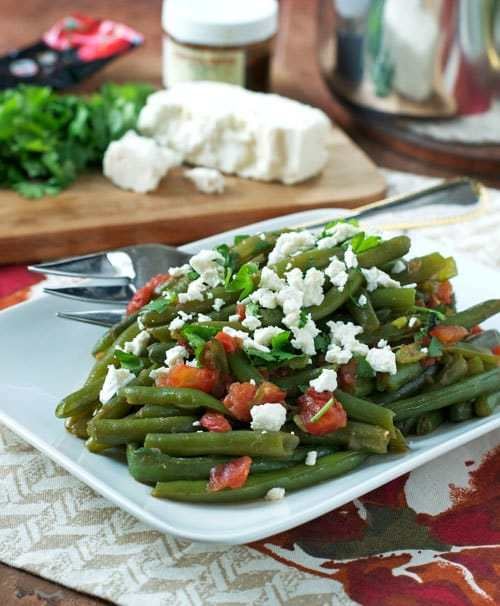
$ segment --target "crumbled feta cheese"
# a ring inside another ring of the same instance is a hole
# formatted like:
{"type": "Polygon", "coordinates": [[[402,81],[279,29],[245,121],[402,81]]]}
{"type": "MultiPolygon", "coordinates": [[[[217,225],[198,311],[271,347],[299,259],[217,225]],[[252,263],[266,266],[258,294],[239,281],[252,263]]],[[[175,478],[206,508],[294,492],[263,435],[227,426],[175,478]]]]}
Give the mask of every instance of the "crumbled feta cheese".
{"type": "Polygon", "coordinates": [[[398,260],[393,266],[391,272],[395,274],[401,273],[402,272],[406,269],[406,265],[405,264],[402,260],[398,260]]]}
{"type": "Polygon", "coordinates": [[[339,346],[335,344],[330,344],[325,355],[325,360],[330,363],[340,365],[348,363],[351,359],[353,355],[351,349],[344,349],[339,346]]]}
{"type": "Polygon", "coordinates": [[[358,299],[358,305],[363,306],[365,306],[366,305],[368,301],[367,297],[363,294],[361,294],[358,299]]]}
{"type": "Polygon", "coordinates": [[[121,139],[111,142],[104,153],[103,162],[103,173],[117,186],[123,189],[143,193],[155,190],[160,181],[173,166],[177,166],[181,161],[181,156],[169,148],[158,145],[155,140],[137,135],[134,131],[128,131],[121,139]]]}
{"type": "Polygon", "coordinates": [[[197,420],[192,423],[193,428],[194,427],[198,427],[202,425],[201,424],[199,420],[197,420]]]}
{"type": "Polygon", "coordinates": [[[217,169],[201,167],[197,167],[195,168],[184,171],[184,177],[193,182],[199,192],[207,194],[221,194],[224,192],[225,184],[225,180],[223,174],[217,169]]]}
{"type": "Polygon", "coordinates": [[[337,389],[337,374],[335,370],[331,369],[324,369],[318,377],[314,379],[309,382],[309,386],[319,393],[327,391],[332,392],[337,389]]]}
{"type": "Polygon", "coordinates": [[[262,240],[266,240],[266,234],[264,233],[260,233],[259,236],[260,239],[262,240]]]}
{"type": "Polygon", "coordinates": [[[222,330],[224,333],[234,338],[238,338],[242,340],[244,340],[248,338],[248,337],[247,333],[243,331],[237,330],[229,326],[224,326],[222,330]]]}
{"type": "Polygon", "coordinates": [[[285,315],[295,312],[299,311],[303,305],[304,297],[303,292],[291,286],[287,286],[279,291],[276,297],[278,302],[282,308],[285,315]]]}
{"type": "Polygon", "coordinates": [[[145,330],[146,328],[144,324],[143,319],[141,315],[139,315],[137,319],[137,324],[140,330],[145,330]]]}
{"type": "Polygon", "coordinates": [[[240,321],[240,317],[239,314],[233,314],[229,316],[228,321],[231,322],[238,322],[240,321]]]}
{"type": "Polygon", "coordinates": [[[208,292],[207,295],[207,299],[213,299],[214,297],[213,293],[212,292],[208,292]]]}
{"type": "Polygon", "coordinates": [[[212,287],[214,287],[221,283],[222,279],[223,271],[222,263],[224,262],[223,256],[218,252],[214,250],[202,250],[190,259],[190,266],[197,272],[204,283],[212,287]]]}
{"type": "Polygon", "coordinates": [[[198,278],[189,283],[188,288],[186,293],[179,293],[178,297],[181,304],[191,301],[203,301],[205,291],[209,289],[208,285],[204,284],[201,278],[198,278]]]}
{"type": "Polygon", "coordinates": [[[282,404],[276,403],[266,403],[252,406],[250,413],[252,418],[251,425],[252,430],[279,431],[286,421],[286,409],[282,404]]]}
{"type": "Polygon", "coordinates": [[[317,459],[317,455],[318,455],[317,451],[309,451],[306,456],[305,461],[305,465],[312,466],[316,465],[317,459]]]}
{"type": "Polygon", "coordinates": [[[310,313],[304,326],[300,328],[298,326],[292,326],[291,329],[294,338],[291,341],[292,346],[308,355],[315,355],[316,351],[314,340],[315,338],[320,332],[315,323],[312,319],[310,313]]]}
{"type": "Polygon", "coordinates": [[[387,340],[383,339],[380,339],[377,344],[378,349],[379,348],[382,348],[387,347],[388,343],[387,340]]]}
{"type": "Polygon", "coordinates": [[[333,256],[330,263],[325,270],[325,274],[329,277],[331,282],[333,286],[335,286],[342,292],[348,280],[348,274],[346,270],[346,266],[344,262],[333,256]]]}
{"type": "Polygon", "coordinates": [[[276,293],[269,289],[265,288],[260,288],[251,293],[250,298],[251,301],[257,303],[262,307],[268,309],[275,309],[278,305],[276,293]]]}
{"type": "Polygon", "coordinates": [[[142,330],[130,341],[125,342],[123,347],[123,351],[139,356],[143,353],[150,340],[151,336],[146,330],[142,330]]]}
{"type": "Polygon", "coordinates": [[[178,316],[177,316],[170,322],[168,327],[170,331],[176,331],[181,329],[185,324],[185,320],[178,316]]]}
{"type": "Polygon", "coordinates": [[[130,370],[122,368],[117,369],[112,365],[108,365],[107,373],[99,394],[99,399],[102,404],[105,404],[110,401],[120,388],[126,385],[136,377],[130,370]]]}
{"type": "Polygon", "coordinates": [[[341,364],[346,363],[350,360],[353,354],[366,355],[369,350],[367,345],[358,341],[356,338],[363,331],[362,327],[355,325],[351,322],[345,323],[341,321],[336,322],[331,321],[326,324],[330,328],[331,334],[331,341],[326,356],[328,362],[341,364]]]}
{"type": "Polygon", "coordinates": [[[418,320],[416,317],[412,316],[409,320],[408,323],[408,327],[411,328],[412,328],[417,324],[418,320]]]}
{"type": "Polygon", "coordinates": [[[198,367],[198,363],[196,359],[191,359],[193,360],[188,360],[184,363],[188,366],[193,367],[195,368],[198,367]]]}
{"type": "Polygon", "coordinates": [[[270,253],[268,259],[268,264],[273,265],[283,259],[290,256],[294,253],[313,247],[315,242],[315,238],[311,232],[304,230],[302,231],[284,233],[279,236],[273,249],[270,253]]]}
{"type": "Polygon", "coordinates": [[[261,273],[260,281],[259,286],[261,288],[268,289],[274,291],[279,291],[285,286],[285,282],[274,271],[268,267],[263,267],[261,273]]]}
{"type": "Polygon", "coordinates": [[[396,374],[397,370],[396,363],[396,357],[389,346],[381,348],[371,348],[366,356],[366,360],[375,372],[382,372],[391,374],[396,374]]]}
{"type": "Polygon", "coordinates": [[[375,267],[368,269],[361,268],[361,270],[367,282],[367,289],[371,292],[377,289],[379,286],[384,287],[399,287],[401,286],[399,282],[393,279],[385,272],[375,267]]]}
{"type": "Polygon", "coordinates": [[[212,309],[217,312],[223,307],[225,303],[223,299],[219,298],[215,298],[214,303],[213,301],[212,309]]]}
{"type": "Polygon", "coordinates": [[[181,277],[187,274],[191,269],[190,265],[188,264],[184,264],[184,265],[177,267],[173,267],[168,270],[168,274],[172,277],[181,277]]]}
{"type": "Polygon", "coordinates": [[[256,383],[255,379],[251,378],[249,382],[251,384],[255,386],[256,384],[256,383]]]}
{"type": "Polygon", "coordinates": [[[427,354],[428,352],[428,348],[426,347],[422,347],[420,350],[421,353],[427,354]]]}
{"type": "Polygon", "coordinates": [[[253,337],[254,342],[260,345],[268,346],[271,342],[272,338],[284,332],[283,329],[276,326],[268,326],[263,328],[259,328],[254,332],[253,337]]]}
{"type": "Polygon", "coordinates": [[[154,380],[163,375],[167,375],[168,374],[170,369],[165,367],[159,367],[161,368],[151,370],[148,376],[154,380]]]}
{"type": "Polygon", "coordinates": [[[282,500],[285,496],[286,492],[284,488],[280,487],[274,487],[267,491],[266,495],[265,496],[265,500],[270,501],[277,501],[282,500]]]}
{"type": "Polygon", "coordinates": [[[211,317],[207,315],[202,313],[198,313],[197,318],[197,322],[211,322],[212,320],[212,318],[211,317]]]}
{"type": "Polygon", "coordinates": [[[323,272],[315,268],[310,268],[304,275],[299,268],[295,268],[285,274],[289,286],[302,293],[302,305],[306,307],[313,305],[317,305],[321,304],[324,298],[323,287],[325,280],[325,276],[323,272]]]}
{"type": "Polygon", "coordinates": [[[360,228],[350,223],[338,223],[326,230],[328,235],[318,241],[318,248],[322,249],[334,247],[348,239],[349,239],[361,231],[360,228]]]}
{"type": "Polygon", "coordinates": [[[185,347],[181,345],[177,345],[166,351],[165,364],[169,369],[178,364],[183,362],[183,360],[189,357],[189,353],[185,347]]]}
{"type": "MultiPolygon", "coordinates": [[[[261,323],[260,319],[256,316],[252,314],[247,313],[244,320],[241,322],[244,327],[249,329],[250,331],[254,331],[260,327],[261,323]]],[[[239,315],[238,318],[239,320],[239,315]]]]}
{"type": "Polygon", "coordinates": [[[358,267],[358,260],[356,255],[353,251],[351,246],[349,245],[344,255],[344,262],[346,266],[347,269],[350,269],[358,267]]]}

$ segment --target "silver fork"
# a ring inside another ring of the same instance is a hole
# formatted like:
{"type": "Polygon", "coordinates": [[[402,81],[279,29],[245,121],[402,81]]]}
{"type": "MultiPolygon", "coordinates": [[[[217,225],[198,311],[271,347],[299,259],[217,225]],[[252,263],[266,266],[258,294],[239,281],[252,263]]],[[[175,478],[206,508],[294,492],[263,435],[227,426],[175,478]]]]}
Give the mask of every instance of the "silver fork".
{"type": "MultiPolygon", "coordinates": [[[[191,255],[170,246],[159,244],[146,244],[131,246],[29,266],[30,271],[46,274],[77,278],[96,279],[100,282],[52,288],[44,288],[44,293],[89,302],[121,305],[116,309],[105,308],[97,310],[66,313],[58,312],[58,317],[104,326],[109,326],[120,320],[124,314],[124,307],[133,294],[153,276],[159,273],[165,273],[168,268],[186,263],[191,255]]],[[[349,218],[366,219],[376,214],[389,210],[408,210],[436,205],[457,205],[467,208],[466,212],[440,221],[448,223],[458,222],[484,211],[486,200],[484,187],[478,182],[470,178],[460,177],[406,194],[396,196],[358,208],[354,213],[349,213],[349,218]]],[[[419,227],[430,223],[419,221],[406,221],[383,226],[387,228],[404,228],[419,227]]],[[[322,219],[299,224],[291,227],[296,228],[321,228],[331,219],[322,219]]],[[[436,224],[435,218],[431,223],[436,224]]]]}

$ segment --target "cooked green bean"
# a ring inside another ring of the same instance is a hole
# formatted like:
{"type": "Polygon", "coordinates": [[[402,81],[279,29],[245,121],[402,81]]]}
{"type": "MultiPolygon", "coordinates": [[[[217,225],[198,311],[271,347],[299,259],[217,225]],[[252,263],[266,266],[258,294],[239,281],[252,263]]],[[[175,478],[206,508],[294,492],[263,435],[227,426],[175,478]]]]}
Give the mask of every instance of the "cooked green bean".
{"type": "Polygon", "coordinates": [[[126,316],[120,321],[108,329],[97,341],[92,350],[92,355],[98,358],[107,350],[108,350],[116,340],[123,332],[127,328],[135,322],[138,316],[138,311],[126,316]]]}
{"type": "Polygon", "coordinates": [[[408,418],[401,420],[395,422],[396,427],[400,430],[404,437],[413,433],[417,423],[418,419],[417,417],[408,417],[408,418]]]}
{"type": "Polygon", "coordinates": [[[386,373],[380,374],[377,378],[377,386],[380,391],[395,392],[408,383],[422,374],[425,370],[419,362],[399,365],[397,367],[397,372],[393,375],[386,373]]]}
{"type": "Polygon", "coordinates": [[[462,326],[469,329],[481,323],[500,312],[500,299],[491,299],[475,305],[465,310],[446,317],[441,323],[448,325],[453,325],[462,326]]]}
{"type": "Polygon", "coordinates": [[[245,353],[241,349],[227,355],[227,357],[231,371],[236,380],[241,382],[254,381],[258,384],[262,382],[263,378],[260,372],[253,366],[245,353]]]}
{"type": "Polygon", "coordinates": [[[433,391],[442,387],[456,383],[466,377],[468,373],[468,367],[465,359],[461,356],[452,356],[447,361],[442,369],[437,374],[433,385],[429,386],[428,390],[433,391]]]}
{"type": "Polygon", "coordinates": [[[402,272],[395,275],[394,277],[402,284],[419,283],[432,278],[435,276],[446,267],[446,259],[439,253],[435,252],[421,257],[415,257],[408,262],[407,269],[402,272]]]}
{"type": "Polygon", "coordinates": [[[191,409],[182,409],[171,406],[165,406],[148,404],[140,408],[135,414],[135,418],[146,418],[169,417],[181,416],[194,414],[199,409],[195,408],[191,409]]]}
{"type": "Polygon", "coordinates": [[[484,363],[479,355],[476,355],[466,360],[467,368],[467,376],[471,376],[483,373],[486,369],[484,363]]]}
{"type": "Polygon", "coordinates": [[[333,369],[332,365],[328,365],[315,368],[310,368],[296,372],[287,376],[273,378],[272,382],[277,385],[282,389],[286,390],[289,396],[297,396],[300,392],[300,387],[303,386],[308,385],[310,381],[318,377],[324,369],[333,369]]]}
{"type": "Polygon", "coordinates": [[[394,430],[391,435],[388,448],[389,452],[402,453],[408,451],[408,445],[406,441],[405,437],[401,430],[397,427],[394,427],[394,430]]]}
{"type": "Polygon", "coordinates": [[[385,405],[396,413],[395,419],[402,419],[449,406],[464,401],[500,390],[500,368],[496,368],[483,374],[470,377],[458,382],[431,392],[420,394],[413,397],[388,404],[385,405]]]}
{"type": "Polygon", "coordinates": [[[243,455],[279,458],[288,458],[299,443],[299,437],[285,432],[263,432],[255,431],[239,430],[223,433],[211,432],[180,434],[166,434],[150,433],[145,440],[145,448],[157,448],[163,453],[180,456],[191,456],[219,454],[243,456],[243,455]]]}
{"type": "Polygon", "coordinates": [[[474,401],[474,414],[479,417],[483,417],[490,416],[495,410],[496,406],[500,404],[500,391],[490,394],[481,396],[474,401]]]}
{"type": "Polygon", "coordinates": [[[445,415],[442,409],[439,409],[425,413],[418,417],[415,428],[415,433],[419,436],[426,435],[430,433],[439,427],[445,420],[445,415]]]}
{"type": "Polygon", "coordinates": [[[387,452],[389,442],[391,436],[391,432],[383,428],[365,423],[354,421],[348,421],[346,426],[333,432],[319,436],[312,435],[299,430],[296,432],[299,436],[302,444],[330,446],[344,446],[351,450],[358,450],[370,452],[377,454],[383,454],[387,452]]]}
{"type": "Polygon", "coordinates": [[[355,324],[362,326],[365,333],[370,333],[380,328],[380,322],[373,307],[370,296],[367,292],[362,290],[361,293],[366,299],[366,303],[362,306],[353,299],[349,300],[346,305],[348,311],[354,320],[355,324]]]}
{"type": "Polygon", "coordinates": [[[84,413],[79,415],[65,418],[65,426],[68,431],[69,432],[81,439],[87,439],[88,435],[87,424],[92,417],[92,413],[84,413]]]}
{"type": "Polygon", "coordinates": [[[97,405],[102,384],[102,380],[98,379],[86,385],[80,389],[68,395],[57,405],[55,413],[58,418],[65,418],[85,413],[90,413],[95,409],[97,405]]]}
{"type": "Polygon", "coordinates": [[[453,422],[460,422],[468,420],[472,418],[473,414],[473,404],[469,401],[467,402],[460,402],[452,405],[447,408],[448,418],[453,422]]]}
{"type": "Polygon", "coordinates": [[[342,257],[344,252],[341,247],[331,247],[333,248],[319,249],[314,249],[303,252],[291,257],[288,257],[277,263],[274,267],[274,269],[278,275],[282,276],[288,271],[294,268],[298,267],[304,272],[313,267],[320,269],[326,267],[330,262],[333,256],[342,257]]]}
{"type": "Polygon", "coordinates": [[[402,313],[414,307],[415,303],[416,289],[407,287],[405,288],[397,288],[390,287],[386,288],[379,288],[371,293],[371,299],[374,309],[388,308],[398,313],[402,313]]]}
{"type": "Polygon", "coordinates": [[[437,373],[438,369],[437,365],[434,365],[423,370],[423,372],[415,378],[402,386],[397,390],[393,392],[385,392],[371,397],[375,402],[384,406],[390,403],[407,398],[417,393],[428,385],[433,381],[433,376],[437,373]]]}
{"type": "Polygon", "coordinates": [[[184,409],[191,409],[201,407],[211,409],[226,414],[230,414],[221,402],[212,396],[202,391],[196,389],[172,387],[144,387],[126,386],[120,390],[119,395],[123,397],[129,405],[144,405],[149,404],[165,406],[171,405],[177,408],[184,409]]]}
{"type": "Polygon", "coordinates": [[[315,466],[299,465],[286,469],[267,472],[250,477],[242,488],[217,491],[208,491],[206,480],[191,481],[159,482],[153,490],[153,496],[172,500],[192,502],[206,502],[211,503],[244,501],[264,497],[271,488],[280,487],[288,491],[298,490],[346,473],[353,470],[366,459],[366,455],[362,453],[345,451],[319,458],[315,466]]]}
{"type": "Polygon", "coordinates": [[[392,432],[394,429],[394,425],[393,421],[394,413],[385,407],[375,404],[369,401],[358,398],[341,390],[335,390],[335,396],[341,403],[349,418],[358,421],[381,427],[392,432]]]}
{"type": "Polygon", "coordinates": [[[317,306],[312,306],[308,309],[313,320],[317,321],[330,315],[350,299],[356,295],[362,286],[364,279],[361,273],[356,270],[349,271],[349,278],[342,291],[335,287],[330,288],[325,294],[323,302],[317,306]]]}
{"type": "Polygon", "coordinates": [[[147,434],[158,434],[174,432],[189,432],[196,431],[192,424],[198,419],[190,416],[180,416],[176,417],[165,417],[140,419],[136,418],[118,419],[108,419],[98,420],[89,425],[89,432],[92,437],[100,443],[112,446],[133,442],[144,441],[147,434]]]}
{"type": "Polygon", "coordinates": [[[160,365],[164,364],[167,351],[173,347],[177,343],[174,341],[166,341],[162,342],[157,342],[153,343],[148,347],[147,351],[149,359],[152,363],[156,363],[160,365]]]}
{"type": "Polygon", "coordinates": [[[368,268],[375,266],[380,267],[386,263],[404,256],[410,250],[411,242],[409,238],[403,235],[404,236],[397,236],[388,240],[380,242],[377,246],[359,254],[358,259],[359,267],[368,268]]]}

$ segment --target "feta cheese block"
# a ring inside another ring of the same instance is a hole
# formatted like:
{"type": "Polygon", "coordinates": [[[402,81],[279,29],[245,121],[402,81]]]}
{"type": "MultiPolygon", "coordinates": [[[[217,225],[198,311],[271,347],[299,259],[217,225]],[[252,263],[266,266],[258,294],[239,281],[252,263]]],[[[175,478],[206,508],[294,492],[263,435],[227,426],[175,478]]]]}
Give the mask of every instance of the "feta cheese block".
{"type": "Polygon", "coordinates": [[[184,176],[191,181],[199,192],[207,194],[220,194],[224,193],[225,183],[224,177],[221,172],[216,169],[200,167],[195,168],[184,171],[184,176]]]}
{"type": "Polygon", "coordinates": [[[151,94],[139,116],[138,127],[144,135],[152,137],[160,144],[173,149],[182,155],[190,164],[217,169],[225,173],[236,174],[242,177],[266,181],[276,180],[288,184],[301,182],[319,173],[324,167],[328,159],[328,142],[331,126],[328,117],[320,110],[277,95],[252,92],[235,85],[203,81],[179,83],[168,89],[151,94]]]}
{"type": "Polygon", "coordinates": [[[179,165],[182,160],[181,156],[167,147],[158,145],[153,139],[140,136],[133,131],[128,131],[122,138],[109,144],[105,152],[103,160],[103,173],[118,187],[140,193],[144,193],[154,190],[162,179],[172,167],[179,165]]]}

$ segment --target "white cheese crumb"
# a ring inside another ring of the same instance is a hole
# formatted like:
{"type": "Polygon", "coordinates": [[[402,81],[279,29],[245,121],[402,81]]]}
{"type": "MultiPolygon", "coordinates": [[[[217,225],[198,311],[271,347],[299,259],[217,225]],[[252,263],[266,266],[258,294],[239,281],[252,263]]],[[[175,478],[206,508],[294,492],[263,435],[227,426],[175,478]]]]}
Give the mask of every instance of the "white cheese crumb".
{"type": "Polygon", "coordinates": [[[295,288],[291,286],[287,286],[279,291],[276,296],[277,301],[283,309],[283,313],[286,315],[299,311],[303,305],[304,296],[302,291],[295,288]]]}
{"type": "Polygon", "coordinates": [[[346,266],[347,269],[350,269],[358,267],[358,260],[356,255],[353,251],[353,250],[350,244],[344,254],[344,262],[346,266]]]}
{"type": "Polygon", "coordinates": [[[270,501],[277,501],[282,500],[285,496],[286,492],[284,488],[280,487],[274,487],[267,492],[265,496],[265,500],[270,501]]]}
{"type": "Polygon", "coordinates": [[[279,431],[286,421],[286,409],[282,404],[276,403],[265,403],[257,405],[251,407],[250,413],[252,418],[251,425],[252,430],[279,431]]]}
{"type": "Polygon", "coordinates": [[[260,288],[251,293],[250,298],[251,301],[257,303],[262,307],[268,309],[275,309],[278,303],[276,293],[269,289],[265,288],[260,288]]]}
{"type": "Polygon", "coordinates": [[[193,428],[194,427],[198,427],[202,425],[201,424],[199,420],[197,420],[192,423],[193,428]]]}
{"type": "Polygon", "coordinates": [[[315,323],[312,319],[310,314],[309,314],[305,325],[300,328],[298,326],[290,326],[294,337],[291,341],[292,346],[302,351],[307,355],[315,355],[316,351],[314,340],[315,338],[320,332],[315,323]]]}
{"type": "Polygon", "coordinates": [[[428,352],[428,348],[426,347],[424,347],[420,349],[421,353],[427,354],[428,352]]]}
{"type": "Polygon", "coordinates": [[[213,299],[214,297],[213,293],[212,292],[208,292],[207,295],[207,299],[213,299]]]}
{"type": "Polygon", "coordinates": [[[197,318],[197,322],[211,322],[212,320],[212,318],[211,317],[207,315],[202,313],[198,313],[197,318]]]}
{"type": "Polygon", "coordinates": [[[367,282],[367,289],[371,292],[377,289],[379,286],[384,287],[395,287],[399,288],[401,286],[399,282],[391,278],[388,274],[381,270],[376,267],[373,267],[369,269],[361,269],[362,272],[367,282]]]}
{"type": "Polygon", "coordinates": [[[335,257],[332,257],[330,263],[325,270],[325,274],[329,277],[331,282],[333,286],[335,286],[342,292],[348,280],[348,274],[346,271],[346,264],[335,257]]]}
{"type": "Polygon", "coordinates": [[[168,374],[170,369],[169,369],[165,367],[159,367],[161,368],[151,370],[148,376],[154,380],[163,375],[167,375],[168,374]]]}
{"type": "Polygon", "coordinates": [[[306,456],[305,461],[305,465],[312,466],[316,465],[317,459],[317,455],[318,455],[317,451],[309,451],[306,456]]]}
{"type": "Polygon", "coordinates": [[[212,306],[212,309],[217,312],[223,307],[225,303],[223,299],[219,298],[215,298],[214,302],[212,306]]]}
{"type": "Polygon", "coordinates": [[[184,177],[193,182],[199,192],[207,194],[223,194],[225,187],[225,179],[221,172],[216,169],[201,167],[198,167],[184,171],[184,177]]]}
{"type": "Polygon", "coordinates": [[[139,315],[137,319],[137,323],[140,330],[145,330],[146,328],[144,324],[143,319],[141,315],[139,315]]]}
{"type": "Polygon", "coordinates": [[[388,341],[384,339],[380,339],[377,344],[377,347],[382,348],[387,347],[388,343],[388,341]]]}
{"type": "Polygon", "coordinates": [[[323,287],[325,280],[325,276],[323,272],[315,268],[308,269],[304,275],[299,268],[295,268],[285,274],[289,286],[302,293],[303,302],[302,305],[306,307],[321,304],[324,298],[323,287]]]}
{"type": "Polygon", "coordinates": [[[249,383],[255,386],[256,384],[256,383],[255,379],[251,378],[253,379],[250,379],[249,383]]]}
{"type": "Polygon", "coordinates": [[[352,357],[352,351],[348,349],[344,349],[339,346],[335,344],[330,344],[325,355],[325,360],[330,363],[340,365],[348,363],[352,357]]]}
{"type": "Polygon", "coordinates": [[[179,330],[185,325],[185,321],[182,317],[178,316],[177,316],[170,322],[168,327],[170,331],[175,331],[179,330]]]}
{"type": "Polygon", "coordinates": [[[231,322],[239,322],[240,320],[240,316],[237,314],[233,314],[229,316],[228,321],[231,322]]]}
{"type": "Polygon", "coordinates": [[[389,373],[390,375],[396,374],[397,370],[396,363],[396,357],[389,346],[382,348],[371,348],[366,356],[366,360],[373,370],[377,372],[389,373]]]}
{"type": "Polygon", "coordinates": [[[123,351],[133,354],[137,356],[141,356],[144,352],[144,351],[150,340],[151,336],[146,330],[142,330],[130,341],[125,342],[123,347],[123,351]]]}
{"type": "Polygon", "coordinates": [[[223,256],[218,251],[205,249],[193,256],[190,260],[191,267],[197,272],[204,283],[212,287],[214,287],[221,283],[222,279],[223,269],[222,265],[224,261],[223,256]]]}
{"type": "Polygon", "coordinates": [[[183,360],[189,357],[189,353],[185,347],[181,345],[177,345],[166,351],[165,364],[169,369],[178,364],[183,362],[183,360]]]}
{"type": "Polygon", "coordinates": [[[168,274],[173,277],[181,277],[187,274],[191,269],[189,265],[190,264],[186,264],[177,267],[173,267],[168,270],[168,274]]]}
{"type": "Polygon", "coordinates": [[[391,272],[395,274],[401,273],[402,272],[406,269],[406,265],[405,264],[402,260],[398,260],[393,266],[391,272]]]}
{"type": "Polygon", "coordinates": [[[126,385],[136,377],[130,370],[121,368],[117,369],[112,365],[108,365],[108,368],[106,376],[99,394],[100,403],[105,404],[110,401],[120,388],[126,385]]]}
{"type": "Polygon", "coordinates": [[[315,242],[315,238],[311,232],[305,230],[301,231],[286,233],[280,235],[277,240],[275,246],[268,256],[268,264],[273,265],[283,259],[290,256],[294,253],[313,247],[315,242]]]}
{"type": "Polygon", "coordinates": [[[179,302],[182,304],[186,303],[190,301],[203,301],[205,291],[209,288],[207,284],[204,284],[201,278],[198,278],[189,283],[188,288],[186,293],[179,293],[179,302]]]}
{"type": "Polygon", "coordinates": [[[285,286],[285,282],[278,275],[278,274],[268,267],[263,267],[261,273],[259,287],[267,289],[274,291],[278,291],[285,286]]]}
{"type": "Polygon", "coordinates": [[[358,305],[363,306],[365,306],[366,305],[368,301],[367,297],[363,294],[362,293],[358,299],[358,305]]]}
{"type": "Polygon", "coordinates": [[[338,223],[327,230],[327,236],[319,240],[318,244],[318,248],[322,249],[334,247],[348,239],[349,239],[361,231],[360,228],[350,223],[338,223]]]}
{"type": "Polygon", "coordinates": [[[103,159],[103,173],[118,187],[140,193],[145,193],[156,189],[160,181],[173,166],[177,166],[182,160],[181,156],[169,148],[160,146],[152,139],[140,136],[133,131],[128,131],[121,139],[111,142],[105,152],[103,159]]]}
{"type": "Polygon", "coordinates": [[[266,240],[266,234],[264,233],[260,233],[259,235],[259,239],[264,240],[266,240]]]}
{"type": "Polygon", "coordinates": [[[337,389],[337,374],[335,370],[329,369],[324,369],[318,377],[314,379],[309,382],[309,386],[319,393],[327,391],[332,392],[337,389]]]}
{"type": "Polygon", "coordinates": [[[263,328],[259,328],[255,331],[253,336],[254,342],[260,345],[268,346],[271,342],[272,338],[284,332],[283,329],[276,326],[268,326],[263,328]]]}
{"type": "Polygon", "coordinates": [[[412,316],[409,320],[408,322],[408,326],[409,328],[413,328],[416,324],[418,320],[416,317],[412,316]]]}
{"type": "Polygon", "coordinates": [[[198,363],[196,359],[191,359],[193,360],[188,360],[184,363],[188,366],[193,367],[195,368],[198,367],[198,363]]]}
{"type": "Polygon", "coordinates": [[[250,331],[254,331],[260,327],[261,323],[260,319],[256,316],[252,314],[246,314],[245,319],[241,322],[244,327],[249,329],[250,331]]]}

